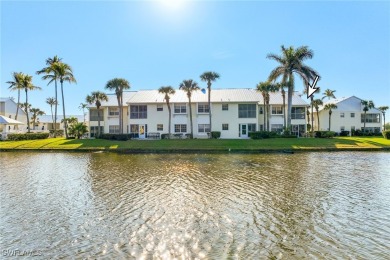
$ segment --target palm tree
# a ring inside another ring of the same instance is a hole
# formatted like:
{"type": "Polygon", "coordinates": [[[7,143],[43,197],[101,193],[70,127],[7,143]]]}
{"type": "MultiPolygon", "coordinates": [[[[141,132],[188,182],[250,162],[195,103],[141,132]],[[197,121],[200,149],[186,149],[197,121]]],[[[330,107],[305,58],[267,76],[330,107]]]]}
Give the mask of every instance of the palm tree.
{"type": "Polygon", "coordinates": [[[9,89],[12,91],[18,91],[17,109],[16,112],[15,116],[15,120],[17,120],[19,108],[20,98],[20,90],[24,89],[23,88],[23,86],[21,84],[21,78],[23,74],[24,73],[18,72],[20,73],[14,72],[13,75],[13,81],[8,81],[5,83],[10,84],[10,85],[9,89]]]}
{"type": "Polygon", "coordinates": [[[329,101],[332,97],[333,98],[335,99],[336,98],[334,94],[335,91],[336,93],[336,90],[334,90],[326,89],[324,93],[322,94],[324,95],[322,99],[326,98],[327,97],[329,101]]]}
{"type": "MultiPolygon", "coordinates": [[[[63,82],[66,81],[70,83],[76,83],[76,80],[73,74],[72,68],[67,64],[62,62],[54,62],[52,66],[61,84],[62,105],[63,107],[63,119],[66,119],[64,97],[63,86],[63,82]]],[[[65,135],[67,139],[68,137],[66,120],[65,121],[64,125],[65,135]]]]}
{"type": "Polygon", "coordinates": [[[88,132],[87,127],[84,123],[78,123],[77,121],[77,123],[70,125],[69,129],[69,133],[74,136],[78,139],[80,139],[84,134],[88,132]]]}
{"type": "Polygon", "coordinates": [[[79,110],[80,108],[83,112],[84,120],[84,124],[86,120],[85,119],[86,114],[85,111],[86,107],[87,109],[87,104],[83,103],[80,103],[79,110]]]}
{"type": "Polygon", "coordinates": [[[168,134],[169,132],[168,138],[170,138],[171,134],[171,114],[170,99],[170,95],[174,95],[175,94],[175,90],[170,86],[163,86],[159,88],[158,92],[165,95],[164,99],[165,99],[168,108],[169,116],[169,125],[168,134]]]}
{"type": "MultiPolygon", "coordinates": [[[[311,130],[312,134],[314,130],[313,126],[314,124],[314,107],[313,103],[314,99],[314,95],[315,93],[319,93],[320,91],[320,87],[317,87],[317,88],[314,93],[310,96],[310,101],[312,114],[311,121],[311,130]]],[[[303,93],[306,94],[307,94],[308,88],[309,87],[305,87],[303,93]]],[[[306,85],[308,84],[306,81],[306,85]]]]}
{"type": "Polygon", "coordinates": [[[288,89],[288,86],[281,84],[280,83],[280,88],[283,100],[283,120],[284,118],[283,128],[287,127],[286,126],[286,116],[285,101],[285,94],[286,94],[285,90],[286,86],[288,89]]]}
{"type": "Polygon", "coordinates": [[[267,113],[266,108],[267,90],[267,88],[268,82],[260,82],[257,86],[257,91],[261,92],[263,99],[263,112],[264,120],[263,118],[264,123],[264,127],[263,129],[265,132],[267,128],[267,124],[266,117],[267,119],[266,111],[267,113]]]}
{"type": "MultiPolygon", "coordinates": [[[[319,106],[322,106],[323,104],[323,103],[322,99],[316,99],[311,102],[312,106],[313,107],[315,108],[317,116],[317,131],[321,130],[320,129],[319,111],[319,106]]],[[[314,116],[315,115],[312,115],[312,120],[314,116]]]]}
{"type": "Polygon", "coordinates": [[[368,100],[370,101],[364,100],[362,100],[361,103],[363,107],[364,115],[364,128],[363,132],[365,132],[366,128],[366,113],[371,109],[375,107],[374,103],[372,102],[374,101],[368,100]]]}
{"type": "Polygon", "coordinates": [[[32,114],[31,118],[33,126],[33,130],[35,130],[35,125],[38,118],[38,116],[43,115],[46,113],[38,108],[31,108],[30,111],[32,114]]]}
{"type": "Polygon", "coordinates": [[[100,137],[100,115],[99,111],[101,106],[101,102],[104,101],[108,102],[108,98],[106,94],[102,92],[98,91],[94,91],[96,92],[92,92],[90,96],[89,94],[86,98],[86,102],[92,105],[93,104],[95,104],[97,108],[98,118],[98,133],[97,137],[100,137]]]}
{"type": "Polygon", "coordinates": [[[19,105],[21,109],[25,111],[27,108],[27,112],[28,111],[31,109],[32,105],[28,103],[24,102],[26,103],[21,103],[17,104],[19,105]]]}
{"type": "Polygon", "coordinates": [[[385,120],[385,113],[387,109],[388,111],[389,107],[387,106],[381,106],[377,108],[379,109],[377,110],[380,110],[382,112],[384,120],[383,123],[383,128],[384,126],[383,131],[387,130],[385,128],[385,123],[386,125],[385,120]]]}
{"type": "Polygon", "coordinates": [[[267,118],[267,124],[264,123],[266,126],[267,131],[270,131],[270,126],[269,122],[270,114],[270,103],[269,105],[270,99],[270,92],[275,92],[279,90],[279,85],[268,82],[260,82],[257,86],[257,90],[261,92],[264,100],[264,107],[267,109],[263,109],[268,111],[264,112],[264,121],[266,117],[267,118]],[[265,116],[265,114],[267,114],[267,116],[265,116]]]}
{"type": "Polygon", "coordinates": [[[192,92],[196,91],[200,89],[197,83],[191,79],[187,80],[183,80],[183,81],[180,85],[179,89],[184,90],[186,93],[189,100],[189,107],[190,119],[191,135],[190,137],[192,140],[193,136],[193,128],[192,111],[192,107],[191,100],[192,92]]]}
{"type": "Polygon", "coordinates": [[[25,74],[22,73],[20,76],[19,80],[22,87],[25,91],[26,95],[26,102],[25,111],[27,118],[28,133],[30,133],[30,129],[29,125],[30,125],[29,119],[28,108],[27,103],[28,105],[28,91],[36,90],[40,90],[41,88],[37,86],[34,86],[32,82],[32,76],[25,74]]]}
{"type": "Polygon", "coordinates": [[[51,84],[54,80],[55,86],[55,97],[54,97],[57,102],[55,105],[55,110],[54,119],[53,124],[54,122],[54,133],[56,133],[57,110],[58,105],[57,90],[57,80],[59,79],[57,71],[54,68],[54,64],[61,62],[62,59],[56,55],[52,58],[50,58],[46,59],[46,65],[48,66],[36,72],[38,75],[42,74],[46,74],[41,78],[44,80],[49,80],[49,82],[47,85],[51,84]]]}
{"type": "Polygon", "coordinates": [[[291,46],[287,49],[283,46],[281,46],[282,54],[281,56],[274,54],[268,54],[267,58],[277,61],[280,64],[276,68],[272,70],[269,77],[269,81],[275,81],[277,78],[282,77],[282,85],[288,85],[288,107],[287,128],[290,129],[291,127],[291,120],[292,98],[293,93],[294,89],[295,74],[302,78],[304,82],[309,82],[319,75],[315,70],[308,66],[303,63],[306,59],[311,59],[313,56],[313,51],[306,46],[302,46],[295,49],[291,46]]]}
{"type": "Polygon", "coordinates": [[[113,90],[115,91],[118,103],[119,111],[119,124],[120,134],[123,134],[123,90],[130,89],[130,84],[126,79],[120,78],[115,78],[113,79],[108,81],[105,87],[106,89],[113,90]]]}
{"type": "Polygon", "coordinates": [[[329,131],[331,131],[331,121],[332,109],[337,109],[337,105],[336,105],[332,103],[329,103],[325,105],[324,110],[329,110],[329,131]]]}
{"type": "MultiPolygon", "coordinates": [[[[213,82],[220,78],[220,76],[218,73],[210,71],[206,72],[205,72],[201,75],[200,76],[201,80],[207,82],[208,94],[208,100],[209,112],[209,116],[210,132],[212,131],[212,123],[211,116],[212,118],[211,111],[211,90],[212,82],[213,82]]],[[[212,138],[211,134],[210,134],[210,138],[212,138]]]]}
{"type": "Polygon", "coordinates": [[[46,103],[50,105],[51,109],[51,113],[53,122],[54,125],[55,123],[53,112],[53,105],[57,106],[57,102],[55,98],[49,97],[51,98],[47,98],[46,101],[46,103]]]}

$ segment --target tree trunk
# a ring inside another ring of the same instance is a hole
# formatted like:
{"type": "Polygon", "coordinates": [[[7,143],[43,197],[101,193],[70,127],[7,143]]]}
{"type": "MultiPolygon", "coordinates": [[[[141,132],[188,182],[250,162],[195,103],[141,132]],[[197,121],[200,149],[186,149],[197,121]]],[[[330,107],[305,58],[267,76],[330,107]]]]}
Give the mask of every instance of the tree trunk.
{"type": "Polygon", "coordinates": [[[314,111],[313,100],[313,96],[311,96],[311,114],[312,112],[311,117],[311,132],[313,135],[314,131],[314,111]]]}
{"type": "Polygon", "coordinates": [[[63,82],[61,79],[60,83],[61,81],[61,91],[62,97],[63,109],[63,113],[64,127],[65,135],[66,139],[68,139],[67,124],[65,110],[64,96],[63,87],[63,82]]]}
{"type": "MultiPolygon", "coordinates": [[[[20,89],[18,89],[18,95],[17,108],[15,118],[15,120],[17,120],[19,108],[20,98],[20,89]]],[[[14,129],[18,129],[18,125],[16,125],[15,124],[14,129]]]]}
{"type": "MultiPolygon", "coordinates": [[[[270,109],[269,98],[267,95],[267,130],[269,133],[270,129],[270,125],[269,123],[270,115],[270,109]]],[[[270,94],[266,94],[268,95],[270,94]]]]}
{"type": "Polygon", "coordinates": [[[210,134],[209,138],[211,139],[212,138],[211,133],[212,129],[211,112],[211,83],[209,80],[208,85],[208,98],[209,114],[209,120],[210,130],[210,134]]]}
{"type": "Polygon", "coordinates": [[[168,134],[168,139],[170,139],[171,135],[171,108],[168,101],[167,100],[167,104],[169,115],[169,124],[168,128],[169,127],[168,132],[169,136],[168,134]]]}
{"type": "Polygon", "coordinates": [[[327,130],[331,131],[331,115],[332,113],[330,109],[329,112],[329,129],[327,130]]]}
{"type": "Polygon", "coordinates": [[[97,137],[94,138],[99,138],[100,136],[100,118],[99,107],[97,107],[98,122],[98,133],[97,137]]]}
{"type": "Polygon", "coordinates": [[[287,113],[288,111],[287,122],[287,126],[289,133],[290,135],[291,133],[291,117],[292,101],[293,90],[293,85],[292,87],[290,83],[289,85],[288,90],[288,109],[287,113]]]}
{"type": "Polygon", "coordinates": [[[121,96],[117,95],[117,99],[119,112],[119,133],[121,134],[123,133],[122,124],[122,110],[120,97],[121,96]]]}
{"type": "Polygon", "coordinates": [[[51,107],[52,121],[54,125],[54,120],[53,109],[53,105],[52,103],[51,107]]]}
{"type": "Polygon", "coordinates": [[[55,109],[54,124],[54,137],[56,137],[56,129],[57,113],[58,102],[57,95],[57,80],[55,80],[55,102],[56,100],[55,109]]]}
{"type": "Polygon", "coordinates": [[[318,122],[317,131],[320,131],[320,123],[319,116],[319,112],[320,111],[316,110],[317,114],[317,120],[318,122]]]}
{"type": "Polygon", "coordinates": [[[283,115],[284,123],[283,128],[287,127],[286,126],[286,117],[285,102],[285,92],[286,91],[282,90],[283,104],[283,115]]]}
{"type": "Polygon", "coordinates": [[[194,138],[193,137],[193,126],[192,111],[191,99],[189,96],[189,105],[190,121],[191,131],[191,135],[190,139],[194,138]]]}
{"type": "Polygon", "coordinates": [[[29,120],[28,107],[28,92],[27,88],[25,88],[26,98],[26,103],[25,110],[27,118],[27,121],[28,133],[30,133],[30,127],[29,122],[30,124],[29,120]]]}
{"type": "Polygon", "coordinates": [[[366,110],[364,113],[364,125],[363,132],[366,132],[366,110]]]}
{"type": "Polygon", "coordinates": [[[264,95],[263,96],[263,107],[264,121],[264,125],[263,130],[265,131],[267,130],[266,117],[266,99],[264,95]]]}
{"type": "Polygon", "coordinates": [[[384,123],[383,124],[384,126],[383,131],[386,131],[386,127],[385,124],[386,126],[385,119],[385,113],[383,113],[384,123]]]}

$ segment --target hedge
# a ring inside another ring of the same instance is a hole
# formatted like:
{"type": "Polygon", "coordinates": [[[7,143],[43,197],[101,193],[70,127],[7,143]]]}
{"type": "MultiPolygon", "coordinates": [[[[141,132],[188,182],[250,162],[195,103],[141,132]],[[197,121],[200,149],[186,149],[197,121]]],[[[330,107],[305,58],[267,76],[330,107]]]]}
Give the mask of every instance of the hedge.
{"type": "Polygon", "coordinates": [[[390,130],[385,130],[387,131],[383,131],[382,133],[384,137],[384,138],[389,139],[390,139],[390,130]]]}
{"type": "Polygon", "coordinates": [[[337,135],[336,134],[336,133],[332,131],[316,131],[315,133],[315,137],[318,138],[331,138],[337,135]]]}
{"type": "Polygon", "coordinates": [[[100,139],[113,140],[122,141],[126,141],[131,139],[135,136],[132,134],[101,134],[99,138],[100,139]]]}
{"type": "Polygon", "coordinates": [[[56,130],[54,133],[54,129],[50,130],[49,131],[50,135],[55,137],[58,136],[63,136],[64,134],[64,130],[60,129],[61,130],[56,130]]]}
{"type": "Polygon", "coordinates": [[[211,138],[214,139],[219,139],[221,135],[221,132],[219,131],[211,131],[211,138]]]}
{"type": "Polygon", "coordinates": [[[49,133],[28,133],[24,134],[9,134],[7,135],[7,139],[12,141],[29,140],[42,139],[46,139],[49,137],[49,133]]]}
{"type": "Polygon", "coordinates": [[[341,131],[339,134],[339,136],[349,136],[349,133],[351,132],[347,131],[341,131]]]}
{"type": "Polygon", "coordinates": [[[271,138],[275,138],[279,135],[275,132],[261,131],[257,131],[253,132],[249,132],[249,137],[252,139],[264,139],[271,138]]]}

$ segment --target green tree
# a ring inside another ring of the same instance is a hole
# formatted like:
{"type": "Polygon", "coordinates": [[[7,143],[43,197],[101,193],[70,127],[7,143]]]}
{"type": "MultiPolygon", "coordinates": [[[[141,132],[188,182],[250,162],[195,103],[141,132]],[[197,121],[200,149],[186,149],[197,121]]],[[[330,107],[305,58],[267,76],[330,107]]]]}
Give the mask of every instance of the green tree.
{"type": "MultiPolygon", "coordinates": [[[[24,103],[28,104],[28,91],[39,90],[41,90],[41,88],[37,86],[33,85],[32,80],[32,76],[25,74],[22,73],[19,79],[23,89],[25,90],[26,98],[26,102],[24,103]]],[[[26,106],[25,109],[25,111],[27,118],[28,133],[30,133],[30,126],[29,128],[30,123],[29,119],[28,106],[26,106]]]]}
{"type": "Polygon", "coordinates": [[[35,130],[35,126],[38,119],[38,116],[43,115],[46,113],[38,108],[31,108],[30,111],[32,113],[31,120],[32,120],[33,130],[35,130]]]}
{"type": "Polygon", "coordinates": [[[120,78],[115,78],[113,79],[108,81],[105,87],[107,89],[115,92],[117,98],[119,110],[119,122],[120,134],[123,134],[123,90],[130,89],[130,84],[126,79],[120,78]]]}
{"type": "MultiPolygon", "coordinates": [[[[211,104],[211,90],[212,82],[215,82],[218,78],[219,80],[220,76],[218,73],[210,71],[206,71],[208,72],[205,72],[201,75],[200,76],[201,80],[207,82],[208,96],[209,115],[210,132],[212,131],[212,123],[211,104]]],[[[212,138],[211,134],[210,134],[210,138],[212,138]]]]}
{"type": "Polygon", "coordinates": [[[59,76],[55,68],[54,64],[60,63],[62,59],[56,55],[52,58],[50,58],[46,59],[46,64],[47,66],[36,72],[38,75],[42,74],[46,74],[41,78],[44,80],[49,80],[48,84],[47,85],[51,84],[53,81],[55,84],[55,95],[54,99],[56,100],[54,116],[54,122],[53,120],[54,126],[54,133],[56,133],[57,110],[58,105],[57,88],[57,80],[59,80],[59,76]]]}
{"type": "Polygon", "coordinates": [[[302,46],[295,49],[291,46],[288,48],[281,46],[282,55],[281,56],[274,54],[268,54],[267,58],[277,61],[280,64],[276,68],[272,70],[269,76],[269,81],[274,81],[281,77],[282,77],[281,85],[288,85],[288,107],[287,128],[291,130],[291,121],[292,99],[293,94],[294,90],[295,74],[302,78],[304,82],[309,82],[319,75],[315,70],[308,66],[303,63],[304,61],[313,57],[313,51],[306,46],[302,46]]]}
{"type": "Polygon", "coordinates": [[[337,91],[335,90],[326,89],[324,93],[323,94],[323,98],[321,99],[328,98],[329,101],[331,98],[335,99],[337,97],[333,94],[337,91]]]}
{"type": "Polygon", "coordinates": [[[169,136],[168,138],[170,138],[171,134],[171,111],[170,100],[170,96],[175,94],[175,90],[170,86],[163,86],[159,88],[158,92],[165,95],[164,98],[166,102],[168,108],[169,116],[169,126],[168,130],[169,136]]]}
{"type": "Polygon", "coordinates": [[[190,120],[191,134],[190,138],[193,138],[193,123],[192,112],[192,108],[191,97],[193,92],[198,90],[200,89],[197,83],[191,79],[187,80],[183,80],[183,81],[180,85],[179,89],[185,91],[189,100],[189,108],[190,120]]]}
{"type": "MultiPolygon", "coordinates": [[[[62,62],[57,62],[53,63],[53,69],[59,80],[61,85],[62,104],[63,110],[63,118],[66,119],[65,106],[64,96],[63,85],[64,82],[75,83],[76,83],[76,80],[73,74],[72,68],[67,64],[62,62]]],[[[66,138],[68,138],[67,127],[66,121],[65,120],[64,129],[66,138]]]]}
{"type": "Polygon", "coordinates": [[[364,117],[364,128],[363,132],[367,131],[366,130],[366,113],[371,109],[375,107],[374,103],[372,102],[374,101],[368,100],[370,101],[364,100],[362,100],[361,103],[362,107],[363,105],[364,117]]]}
{"type": "Polygon", "coordinates": [[[331,121],[332,109],[337,109],[337,105],[336,105],[332,103],[329,103],[324,106],[324,110],[329,110],[329,131],[331,131],[331,121]]]}
{"type": "Polygon", "coordinates": [[[25,110],[29,111],[31,109],[32,105],[28,103],[24,102],[25,103],[20,103],[18,104],[22,110],[27,111],[25,110]]]}
{"type": "Polygon", "coordinates": [[[87,104],[83,103],[80,103],[79,109],[81,109],[83,111],[84,123],[86,122],[85,115],[86,117],[85,109],[87,108],[87,104]]]}
{"type": "MultiPolygon", "coordinates": [[[[323,105],[323,101],[320,99],[316,99],[311,102],[311,103],[314,108],[315,108],[317,116],[317,131],[320,131],[320,127],[319,112],[319,107],[323,105]]],[[[313,114],[312,119],[314,116],[313,114]]],[[[313,126],[312,129],[314,128],[313,126]]]]}
{"type": "Polygon", "coordinates": [[[279,89],[279,85],[271,83],[272,82],[260,82],[257,86],[257,90],[261,93],[263,97],[264,109],[264,121],[265,129],[268,131],[270,131],[270,126],[269,122],[270,114],[270,92],[277,92],[279,89]]]}
{"type": "MultiPolygon", "coordinates": [[[[53,107],[54,105],[57,106],[57,102],[55,98],[50,97],[46,99],[46,103],[50,105],[51,109],[51,112],[53,124],[55,124],[55,121],[53,111],[53,107]]],[[[55,130],[55,127],[54,128],[55,130]]]]}
{"type": "Polygon", "coordinates": [[[383,130],[387,130],[386,129],[385,125],[386,127],[385,116],[386,110],[390,109],[389,108],[388,106],[379,106],[381,107],[377,107],[379,108],[377,109],[381,111],[383,115],[383,120],[384,118],[383,123],[383,130]]]}
{"type": "Polygon", "coordinates": [[[69,126],[69,134],[76,137],[78,139],[80,139],[84,134],[88,132],[87,127],[84,123],[78,122],[69,126]]]}
{"type": "MultiPolygon", "coordinates": [[[[317,88],[314,93],[310,96],[310,100],[311,110],[312,111],[311,116],[311,131],[313,134],[314,130],[314,103],[313,105],[314,98],[314,94],[319,93],[320,91],[320,87],[317,87],[317,88]]],[[[305,94],[307,94],[308,88],[308,84],[306,81],[306,85],[307,85],[303,92],[305,94]]],[[[309,117],[309,114],[308,115],[309,117]]]]}
{"type": "Polygon", "coordinates": [[[104,101],[108,102],[108,98],[106,94],[102,92],[98,91],[93,91],[90,96],[89,94],[86,98],[86,102],[92,105],[93,104],[95,104],[97,109],[98,117],[98,133],[97,137],[100,137],[101,133],[100,132],[100,112],[101,102],[104,101]]]}
{"type": "Polygon", "coordinates": [[[23,86],[21,83],[21,78],[23,77],[23,73],[19,72],[20,73],[14,72],[13,75],[13,81],[8,81],[5,83],[10,84],[9,89],[12,91],[18,91],[17,109],[16,112],[15,116],[15,120],[17,120],[19,108],[20,98],[20,91],[23,90],[23,86]]]}

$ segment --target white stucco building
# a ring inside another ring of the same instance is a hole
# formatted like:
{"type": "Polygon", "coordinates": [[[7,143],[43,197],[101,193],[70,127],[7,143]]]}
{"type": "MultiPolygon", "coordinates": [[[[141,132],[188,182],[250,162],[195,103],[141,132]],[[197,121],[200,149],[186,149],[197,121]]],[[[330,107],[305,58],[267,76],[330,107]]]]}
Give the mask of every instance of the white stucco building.
{"type": "MultiPolygon", "coordinates": [[[[0,98],[0,115],[14,119],[16,114],[17,108],[17,103],[11,98],[0,98]]],[[[6,126],[9,128],[5,130],[3,125],[0,125],[0,132],[7,131],[5,132],[25,131],[27,128],[27,117],[25,112],[20,108],[19,108],[17,120],[26,124],[22,125],[18,125],[15,129],[13,126],[6,126]]]]}
{"type": "MultiPolygon", "coordinates": [[[[353,96],[344,98],[327,100],[324,100],[324,105],[320,107],[319,112],[319,130],[329,130],[329,110],[324,109],[325,105],[332,103],[336,105],[338,109],[332,109],[331,122],[331,131],[337,132],[346,131],[350,131],[350,133],[355,130],[363,130],[364,124],[364,120],[366,120],[366,132],[381,132],[382,127],[381,118],[381,113],[377,108],[373,108],[366,112],[366,117],[364,117],[364,113],[362,103],[361,105],[362,100],[360,98],[353,96]]],[[[317,118],[317,114],[314,110],[314,128],[316,131],[318,127],[317,118]]]]}
{"type": "MultiPolygon", "coordinates": [[[[264,130],[263,103],[263,97],[259,92],[253,89],[212,89],[211,96],[212,131],[221,131],[221,138],[248,138],[248,132],[264,130]]],[[[123,111],[124,115],[123,133],[134,133],[138,138],[147,138],[148,133],[157,133],[161,134],[168,133],[169,112],[163,94],[158,93],[158,90],[142,90],[131,92],[125,92],[123,97],[124,103],[123,111]]],[[[172,111],[171,134],[191,134],[188,97],[183,90],[176,90],[176,94],[171,96],[170,101],[172,111]]],[[[194,138],[205,138],[210,131],[209,118],[208,95],[200,91],[195,91],[192,96],[192,110],[194,138]]],[[[106,133],[119,133],[119,110],[115,95],[108,95],[109,102],[102,102],[100,118],[101,132],[106,133]]],[[[303,134],[306,130],[306,109],[308,104],[295,92],[293,98],[292,128],[294,134],[303,134]]],[[[281,93],[270,93],[270,130],[279,131],[283,130],[283,111],[282,106],[283,102],[281,93]]],[[[94,137],[97,132],[98,119],[96,106],[89,105],[90,136],[94,137]]]]}

